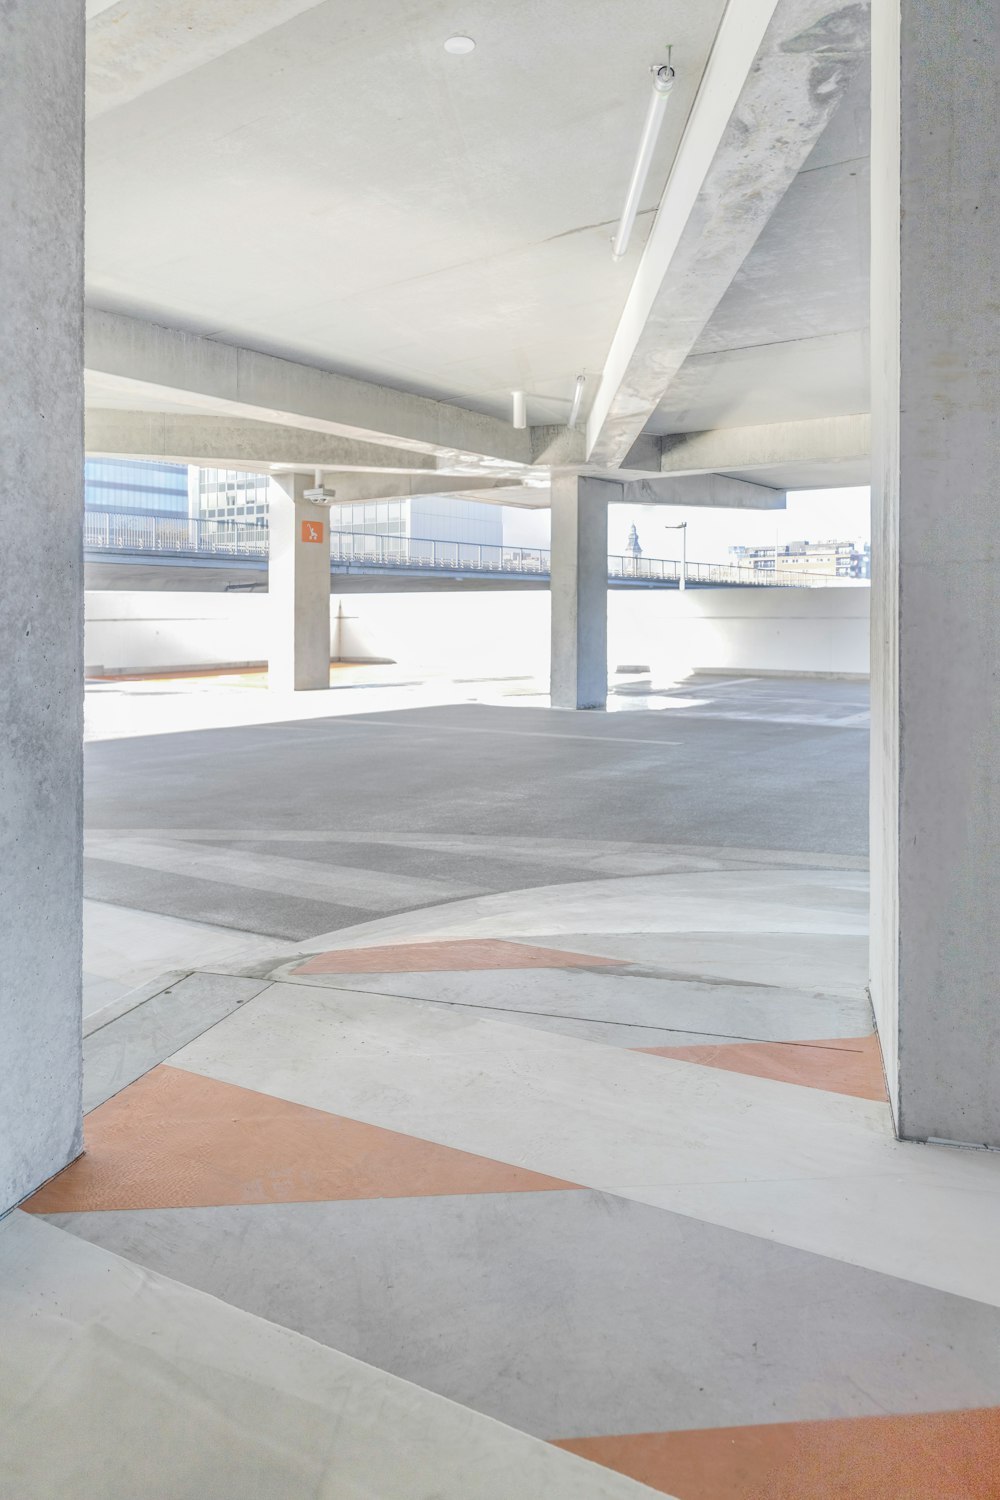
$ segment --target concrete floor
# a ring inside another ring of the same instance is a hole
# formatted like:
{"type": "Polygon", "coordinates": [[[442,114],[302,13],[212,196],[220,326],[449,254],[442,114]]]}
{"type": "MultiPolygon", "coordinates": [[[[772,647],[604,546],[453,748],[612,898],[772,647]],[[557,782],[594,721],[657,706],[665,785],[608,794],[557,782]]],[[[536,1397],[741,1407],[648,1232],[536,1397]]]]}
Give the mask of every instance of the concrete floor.
{"type": "Polygon", "coordinates": [[[1000,1223],[1000,1156],[895,1142],[867,994],[865,691],[854,683],[702,680],[652,695],[637,683],[616,696],[617,713],[573,716],[534,706],[442,705],[96,743],[89,748],[91,948],[105,988],[85,1041],[86,1152],[0,1228],[0,1384],[31,1392],[0,1424],[24,1496],[125,1500],[139,1481],[114,1455],[144,1453],[151,1424],[157,1444],[153,1500],[205,1494],[464,1500],[662,1495],[690,1500],[995,1500],[1000,1444],[1000,1302],[994,1266],[1000,1223]],[[106,986],[169,953],[171,972],[109,1000],[106,986]]]}
{"type": "Polygon", "coordinates": [[[615,714],[573,715],[534,706],[447,705],[366,714],[364,689],[358,689],[359,711],[335,717],[96,742],[87,746],[87,895],[97,902],[293,941],[391,914],[482,894],[669,868],[679,846],[800,851],[863,858],[867,839],[867,685],[855,682],[702,678],[652,696],[643,682],[625,686],[614,696],[615,714]],[[633,861],[622,866],[622,845],[633,846],[633,861]]]}

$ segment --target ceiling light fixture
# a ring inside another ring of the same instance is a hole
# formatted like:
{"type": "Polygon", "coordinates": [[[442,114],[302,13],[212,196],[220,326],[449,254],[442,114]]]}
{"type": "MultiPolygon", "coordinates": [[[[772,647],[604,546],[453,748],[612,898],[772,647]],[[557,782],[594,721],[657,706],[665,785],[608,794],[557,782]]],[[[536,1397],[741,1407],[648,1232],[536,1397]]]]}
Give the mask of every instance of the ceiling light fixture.
{"type": "Polygon", "coordinates": [[[444,50],[449,54],[458,56],[470,54],[476,48],[476,41],[470,37],[462,35],[455,35],[448,38],[444,44],[444,50]]]}
{"type": "Polygon", "coordinates": [[[586,378],[582,373],[577,377],[568,421],[568,425],[571,429],[575,427],[579,418],[586,378]]]}
{"type": "Polygon", "coordinates": [[[675,77],[675,73],[668,60],[667,64],[652,67],[652,89],[639,146],[618,228],[612,243],[613,258],[617,261],[626,253],[668,101],[675,77]]]}
{"type": "Polygon", "coordinates": [[[525,428],[527,424],[526,411],[526,402],[525,393],[520,390],[511,391],[512,401],[512,423],[514,428],[519,429],[525,428]]]}

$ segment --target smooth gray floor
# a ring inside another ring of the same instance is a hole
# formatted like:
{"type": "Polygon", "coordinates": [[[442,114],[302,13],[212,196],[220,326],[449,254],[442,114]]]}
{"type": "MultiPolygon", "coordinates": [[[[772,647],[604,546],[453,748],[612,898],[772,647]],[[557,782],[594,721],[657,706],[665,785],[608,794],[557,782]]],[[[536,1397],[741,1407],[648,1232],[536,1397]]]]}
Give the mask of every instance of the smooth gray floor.
{"type": "Polygon", "coordinates": [[[52,1221],[103,1247],[542,1437],[670,1430],[1000,1404],[1000,1310],[834,1260],[594,1191],[574,1190],[278,1205],[52,1215],[52,1221]]]}
{"type": "MultiPolygon", "coordinates": [[[[604,714],[470,704],[92,743],[87,749],[87,825],[95,838],[86,868],[87,894],[103,901],[295,940],[385,915],[467,896],[625,873],[610,857],[607,844],[717,846],[864,856],[867,837],[867,683],[835,681],[700,678],[687,682],[672,695],[679,707],[604,714]],[[108,846],[111,833],[139,847],[108,846]]],[[[620,701],[643,703],[629,687],[620,701]]]]}

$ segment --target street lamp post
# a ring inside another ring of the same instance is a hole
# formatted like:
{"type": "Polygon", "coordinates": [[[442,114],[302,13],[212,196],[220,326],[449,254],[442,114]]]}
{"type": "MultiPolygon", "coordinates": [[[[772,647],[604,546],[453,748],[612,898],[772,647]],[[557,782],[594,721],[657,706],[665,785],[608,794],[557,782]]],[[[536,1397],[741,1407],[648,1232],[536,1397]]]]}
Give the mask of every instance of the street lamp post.
{"type": "Polygon", "coordinates": [[[688,522],[672,524],[664,523],[664,529],[676,529],[681,531],[682,535],[682,551],[681,568],[679,580],[679,588],[682,592],[686,587],[686,533],[688,522]]]}

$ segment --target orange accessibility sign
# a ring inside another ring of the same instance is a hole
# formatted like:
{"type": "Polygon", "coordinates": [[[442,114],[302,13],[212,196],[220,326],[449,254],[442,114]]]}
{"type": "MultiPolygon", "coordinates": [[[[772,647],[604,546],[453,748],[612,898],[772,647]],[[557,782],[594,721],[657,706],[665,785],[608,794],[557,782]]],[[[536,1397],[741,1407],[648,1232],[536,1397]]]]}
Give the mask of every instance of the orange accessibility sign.
{"type": "Polygon", "coordinates": [[[310,542],[321,543],[324,538],[324,523],[321,521],[302,521],[301,536],[303,542],[310,542]]]}

